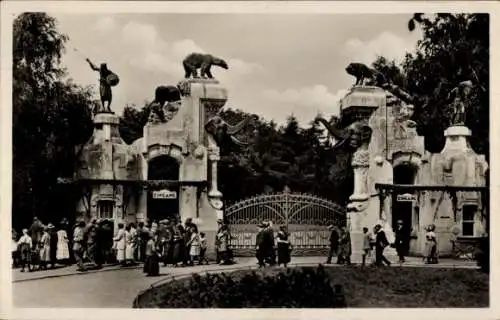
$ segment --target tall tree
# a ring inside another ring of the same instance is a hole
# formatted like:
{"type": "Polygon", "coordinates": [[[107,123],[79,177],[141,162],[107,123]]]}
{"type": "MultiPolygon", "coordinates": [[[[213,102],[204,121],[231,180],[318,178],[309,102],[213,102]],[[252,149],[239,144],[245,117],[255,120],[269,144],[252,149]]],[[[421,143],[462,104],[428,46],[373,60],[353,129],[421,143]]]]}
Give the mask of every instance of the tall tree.
{"type": "Polygon", "coordinates": [[[412,54],[408,54],[403,64],[403,69],[407,79],[412,79],[408,82],[407,90],[418,98],[415,117],[419,130],[426,138],[428,151],[439,152],[444,144],[443,132],[450,123],[451,113],[450,102],[448,96],[451,90],[463,81],[470,80],[474,83],[473,93],[467,110],[466,125],[472,130],[471,145],[477,152],[486,154],[489,158],[489,14],[438,14],[431,16],[416,13],[409,25],[410,30],[420,26],[424,37],[419,41],[417,51],[412,54]]]}
{"type": "Polygon", "coordinates": [[[62,215],[71,216],[69,199],[57,185],[57,177],[72,175],[76,161],[75,147],[89,139],[92,131],[91,111],[92,101],[90,88],[83,88],[64,78],[66,71],[61,65],[61,57],[64,51],[64,45],[68,37],[58,32],[56,20],[44,13],[23,13],[15,19],[13,27],[13,197],[13,226],[25,226],[34,215],[53,222],[62,215]]]}

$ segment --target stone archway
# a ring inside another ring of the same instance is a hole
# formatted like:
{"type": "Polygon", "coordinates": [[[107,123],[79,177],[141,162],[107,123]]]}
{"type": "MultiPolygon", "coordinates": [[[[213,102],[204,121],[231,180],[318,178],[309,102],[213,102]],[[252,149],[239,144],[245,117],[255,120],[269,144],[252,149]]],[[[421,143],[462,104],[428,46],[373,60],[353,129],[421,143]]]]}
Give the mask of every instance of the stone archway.
{"type": "MultiPolygon", "coordinates": [[[[152,221],[159,221],[163,219],[171,219],[179,216],[179,184],[168,188],[151,186],[148,188],[147,201],[147,216],[152,221]]],[[[148,180],[163,180],[178,181],[179,177],[180,165],[176,158],[166,155],[159,155],[148,161],[148,180]]]]}

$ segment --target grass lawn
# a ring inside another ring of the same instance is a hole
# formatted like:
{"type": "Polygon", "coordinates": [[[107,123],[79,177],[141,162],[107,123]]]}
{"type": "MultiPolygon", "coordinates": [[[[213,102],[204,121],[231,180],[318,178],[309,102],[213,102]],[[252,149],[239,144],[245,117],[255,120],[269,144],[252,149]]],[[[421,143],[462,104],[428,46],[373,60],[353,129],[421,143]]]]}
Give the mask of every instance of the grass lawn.
{"type": "MultiPolygon", "coordinates": [[[[351,308],[435,308],[456,307],[463,308],[472,307],[476,308],[489,306],[489,276],[476,270],[462,269],[395,267],[386,268],[334,267],[325,266],[332,285],[339,284],[343,286],[347,306],[351,308]]],[[[153,290],[148,296],[152,298],[161,296],[161,292],[165,292],[171,284],[166,284],[153,290]]],[[[268,268],[257,272],[266,276],[272,276],[285,270],[278,268],[268,268]]],[[[236,281],[249,272],[247,269],[231,273],[232,278],[236,281]]],[[[155,305],[154,301],[149,301],[148,306],[155,305]]],[[[189,279],[179,280],[188,283],[189,279]]]]}

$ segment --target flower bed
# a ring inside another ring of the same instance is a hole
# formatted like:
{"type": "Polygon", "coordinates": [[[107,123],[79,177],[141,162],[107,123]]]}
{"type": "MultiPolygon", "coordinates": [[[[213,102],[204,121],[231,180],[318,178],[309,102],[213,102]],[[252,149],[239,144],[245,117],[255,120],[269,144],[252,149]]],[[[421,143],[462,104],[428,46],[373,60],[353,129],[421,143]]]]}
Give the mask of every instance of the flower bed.
{"type": "Polygon", "coordinates": [[[203,276],[195,274],[190,278],[171,282],[144,292],[134,302],[135,308],[254,308],[278,307],[293,308],[389,307],[489,307],[489,284],[488,275],[475,270],[465,269],[451,269],[398,267],[384,268],[326,267],[319,266],[314,268],[299,268],[288,270],[273,268],[257,271],[243,270],[226,274],[222,273],[203,276]]]}

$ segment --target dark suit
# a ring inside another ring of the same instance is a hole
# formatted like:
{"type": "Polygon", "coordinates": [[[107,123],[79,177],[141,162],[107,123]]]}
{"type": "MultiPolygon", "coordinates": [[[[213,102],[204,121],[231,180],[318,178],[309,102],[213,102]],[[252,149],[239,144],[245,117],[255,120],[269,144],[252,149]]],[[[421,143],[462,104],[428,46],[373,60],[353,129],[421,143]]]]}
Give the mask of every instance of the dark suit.
{"type": "Polygon", "coordinates": [[[399,258],[400,263],[405,261],[405,257],[408,253],[409,236],[409,232],[404,227],[400,226],[399,225],[395,232],[395,247],[397,251],[399,258]]]}
{"type": "Polygon", "coordinates": [[[390,245],[389,244],[384,231],[380,230],[376,235],[375,246],[376,260],[375,264],[379,266],[383,263],[389,265],[391,264],[389,260],[383,255],[383,252],[386,246],[390,245]]]}
{"type": "Polygon", "coordinates": [[[257,235],[256,238],[256,244],[257,248],[256,253],[256,257],[258,260],[259,266],[263,266],[265,265],[264,261],[266,256],[266,251],[265,234],[265,230],[260,230],[257,235]]]}
{"type": "Polygon", "coordinates": [[[330,248],[328,258],[326,263],[331,263],[332,257],[337,255],[339,244],[339,235],[338,233],[335,229],[331,231],[331,234],[329,239],[330,243],[330,248]]]}

